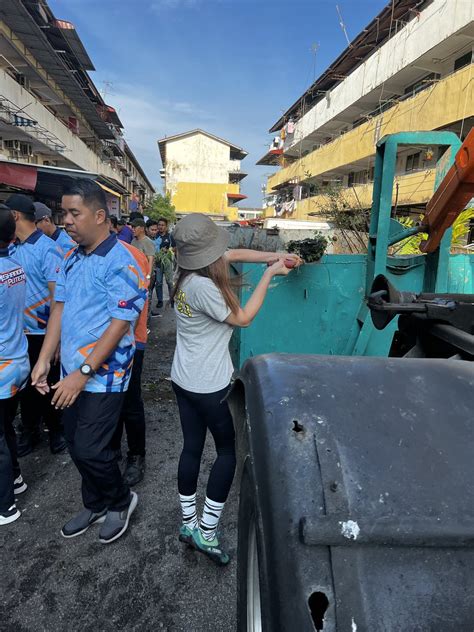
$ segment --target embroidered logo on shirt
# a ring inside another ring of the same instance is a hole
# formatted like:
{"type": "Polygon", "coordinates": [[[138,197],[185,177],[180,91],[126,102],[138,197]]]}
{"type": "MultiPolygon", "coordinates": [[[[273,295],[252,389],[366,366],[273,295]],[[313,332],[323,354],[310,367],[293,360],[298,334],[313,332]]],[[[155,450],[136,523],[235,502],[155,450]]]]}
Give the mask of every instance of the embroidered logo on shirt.
{"type": "Polygon", "coordinates": [[[128,301],[124,300],[120,300],[118,303],[118,307],[121,308],[127,308],[128,306],[128,301]]]}

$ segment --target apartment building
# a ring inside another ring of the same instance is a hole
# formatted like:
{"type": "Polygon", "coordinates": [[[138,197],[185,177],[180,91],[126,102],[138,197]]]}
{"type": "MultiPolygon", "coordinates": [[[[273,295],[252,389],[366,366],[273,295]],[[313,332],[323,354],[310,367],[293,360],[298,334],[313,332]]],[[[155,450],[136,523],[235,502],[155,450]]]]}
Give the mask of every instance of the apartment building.
{"type": "Polygon", "coordinates": [[[94,67],[73,25],[69,22],[56,18],[45,0],[0,0],[0,200],[6,197],[13,191],[24,190],[53,205],[58,203],[61,188],[70,178],[87,177],[96,180],[105,190],[112,212],[119,214],[136,208],[154,193],[154,189],[123,136],[123,125],[115,109],[106,103],[89,75],[94,67]]]}
{"type": "MultiPolygon", "coordinates": [[[[473,83],[474,2],[463,0],[392,0],[353,41],[350,45],[269,130],[274,136],[268,152],[257,164],[279,166],[279,171],[269,177],[265,202],[267,216],[320,220],[336,192],[340,208],[352,210],[371,207],[376,142],[383,136],[401,131],[452,130],[463,139],[471,129],[474,119],[473,83]]],[[[443,150],[406,147],[399,153],[393,203],[401,213],[422,210],[433,193],[436,162],[443,150]]]]}
{"type": "Polygon", "coordinates": [[[243,149],[227,141],[200,129],[164,138],[158,141],[163,167],[161,171],[165,192],[169,195],[178,215],[182,215],[192,212],[206,213],[215,219],[237,220],[238,214],[237,203],[247,197],[240,192],[240,182],[248,175],[241,170],[241,161],[248,155],[243,149]]]}

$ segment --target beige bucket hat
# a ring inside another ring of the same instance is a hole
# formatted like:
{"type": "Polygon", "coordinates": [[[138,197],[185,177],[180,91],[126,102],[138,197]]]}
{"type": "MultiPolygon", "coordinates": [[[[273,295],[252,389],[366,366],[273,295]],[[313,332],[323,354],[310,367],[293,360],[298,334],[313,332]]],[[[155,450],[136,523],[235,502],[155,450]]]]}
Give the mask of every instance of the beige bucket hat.
{"type": "Polygon", "coordinates": [[[187,270],[195,270],[206,267],[219,259],[227,250],[231,235],[224,229],[218,226],[206,215],[199,213],[191,213],[179,221],[173,233],[177,249],[177,261],[180,268],[187,270]]]}

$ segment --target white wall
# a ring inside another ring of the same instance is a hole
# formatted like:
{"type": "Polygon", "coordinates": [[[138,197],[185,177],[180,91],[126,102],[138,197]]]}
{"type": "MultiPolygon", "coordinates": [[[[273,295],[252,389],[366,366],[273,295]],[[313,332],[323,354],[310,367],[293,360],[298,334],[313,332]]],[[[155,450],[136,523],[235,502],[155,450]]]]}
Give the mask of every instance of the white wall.
{"type": "Polygon", "coordinates": [[[330,91],[330,98],[321,100],[297,122],[294,136],[288,148],[299,142],[334,118],[373,90],[381,86],[401,70],[414,62],[436,45],[454,34],[474,20],[474,0],[435,0],[432,4],[422,11],[419,18],[415,18],[402,29],[348,76],[345,80],[330,91]]]}
{"type": "Polygon", "coordinates": [[[195,182],[228,184],[230,168],[240,169],[240,161],[234,160],[230,162],[230,150],[229,146],[202,134],[195,135],[169,141],[166,145],[166,177],[167,187],[172,187],[175,182],[195,182]]]}

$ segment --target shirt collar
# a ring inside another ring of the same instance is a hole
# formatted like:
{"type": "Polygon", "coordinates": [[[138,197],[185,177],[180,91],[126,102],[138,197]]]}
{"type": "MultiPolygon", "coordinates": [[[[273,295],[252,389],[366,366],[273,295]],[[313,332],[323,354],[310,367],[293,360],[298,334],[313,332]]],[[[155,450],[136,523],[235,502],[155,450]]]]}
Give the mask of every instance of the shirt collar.
{"type": "Polygon", "coordinates": [[[7,247],[5,248],[0,248],[0,257],[5,257],[9,256],[9,248],[7,247]]]}
{"type": "Polygon", "coordinates": [[[111,234],[103,241],[92,251],[90,253],[86,253],[83,246],[78,246],[78,251],[84,256],[96,255],[98,256],[105,257],[116,244],[117,242],[117,237],[115,233],[111,234]]]}
{"type": "Polygon", "coordinates": [[[61,233],[61,230],[58,226],[52,235],[51,234],[51,238],[53,241],[57,241],[61,233]]]}
{"type": "Polygon", "coordinates": [[[42,230],[36,229],[26,240],[22,242],[18,237],[14,242],[17,246],[19,244],[23,244],[27,243],[31,244],[35,244],[38,240],[43,234],[42,230]]]}

